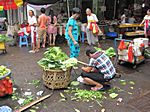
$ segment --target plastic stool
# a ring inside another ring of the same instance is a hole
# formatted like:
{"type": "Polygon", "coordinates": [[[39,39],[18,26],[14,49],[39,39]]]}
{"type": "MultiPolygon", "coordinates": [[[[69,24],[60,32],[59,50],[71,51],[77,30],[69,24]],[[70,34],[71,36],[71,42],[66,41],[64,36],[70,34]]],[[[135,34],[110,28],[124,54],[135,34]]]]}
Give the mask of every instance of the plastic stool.
{"type": "Polygon", "coordinates": [[[119,35],[115,32],[109,32],[105,34],[107,35],[105,36],[109,37],[113,37],[114,38],[118,36],[119,35]]]}
{"type": "Polygon", "coordinates": [[[25,34],[24,36],[20,36],[19,43],[19,47],[22,47],[22,45],[26,45],[27,48],[28,46],[28,39],[26,38],[28,38],[25,34]]]}

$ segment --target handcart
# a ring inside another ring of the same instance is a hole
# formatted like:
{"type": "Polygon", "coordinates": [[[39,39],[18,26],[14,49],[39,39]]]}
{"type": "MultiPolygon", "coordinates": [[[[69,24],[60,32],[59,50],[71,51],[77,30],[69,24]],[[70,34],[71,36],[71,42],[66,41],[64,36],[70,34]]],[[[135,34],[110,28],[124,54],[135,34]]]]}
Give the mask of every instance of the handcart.
{"type": "Polygon", "coordinates": [[[127,62],[133,64],[133,66],[134,70],[137,66],[139,64],[145,61],[144,52],[144,48],[145,50],[144,46],[139,46],[141,47],[134,45],[135,44],[131,41],[133,40],[128,40],[119,38],[115,38],[114,41],[114,45],[116,52],[116,62],[118,62],[118,64],[123,64],[121,63],[127,62]],[[119,49],[119,47],[117,43],[117,41],[124,42],[126,48],[122,49],[119,49]],[[130,56],[129,49],[132,53],[132,56],[130,56]],[[130,46],[131,45],[133,46],[130,46]]]}

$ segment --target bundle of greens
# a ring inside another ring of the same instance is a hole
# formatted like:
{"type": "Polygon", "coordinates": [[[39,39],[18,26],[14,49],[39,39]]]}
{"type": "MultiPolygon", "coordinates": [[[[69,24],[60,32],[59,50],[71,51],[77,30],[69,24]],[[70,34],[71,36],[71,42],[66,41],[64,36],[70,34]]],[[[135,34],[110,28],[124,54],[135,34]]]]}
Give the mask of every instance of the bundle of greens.
{"type": "Polygon", "coordinates": [[[66,53],[62,52],[63,51],[59,48],[61,47],[51,47],[53,48],[49,48],[48,51],[47,50],[44,54],[44,57],[39,61],[38,62],[39,65],[46,70],[49,69],[59,69],[59,70],[61,69],[66,70],[68,68],[73,66],[77,64],[77,60],[73,58],[69,58],[66,53]]]}
{"type": "Polygon", "coordinates": [[[101,51],[105,53],[105,54],[111,58],[116,55],[114,48],[110,47],[110,48],[104,51],[100,48],[96,47],[94,47],[96,51],[101,51]]]}
{"type": "Polygon", "coordinates": [[[111,58],[116,55],[114,48],[111,47],[105,51],[105,54],[111,58]]]}
{"type": "Polygon", "coordinates": [[[0,42],[9,42],[13,40],[9,38],[5,35],[0,34],[0,42]]]}

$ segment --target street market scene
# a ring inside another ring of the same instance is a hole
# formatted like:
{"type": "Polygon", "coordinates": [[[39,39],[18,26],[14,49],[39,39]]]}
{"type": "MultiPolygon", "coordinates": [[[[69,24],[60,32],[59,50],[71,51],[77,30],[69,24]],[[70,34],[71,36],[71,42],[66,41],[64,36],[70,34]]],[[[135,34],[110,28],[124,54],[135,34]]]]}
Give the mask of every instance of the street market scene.
{"type": "Polygon", "coordinates": [[[0,0],[0,112],[150,112],[150,69],[150,0],[0,0]]]}

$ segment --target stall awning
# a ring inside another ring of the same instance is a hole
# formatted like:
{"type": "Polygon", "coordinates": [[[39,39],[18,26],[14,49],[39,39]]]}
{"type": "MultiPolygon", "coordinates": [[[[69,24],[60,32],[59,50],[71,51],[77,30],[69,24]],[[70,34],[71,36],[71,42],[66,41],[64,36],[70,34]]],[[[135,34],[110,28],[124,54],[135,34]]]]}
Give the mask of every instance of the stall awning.
{"type": "Polygon", "coordinates": [[[16,9],[23,4],[23,0],[0,0],[0,10],[5,10],[16,9]]]}
{"type": "Polygon", "coordinates": [[[53,4],[61,0],[24,0],[25,2],[35,5],[42,5],[53,4]]]}

